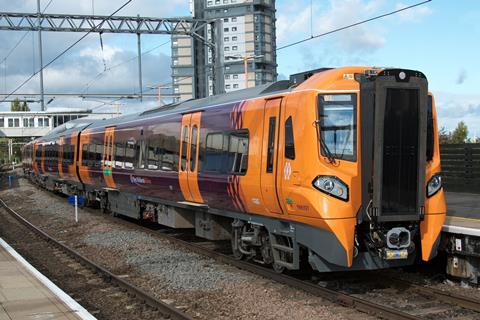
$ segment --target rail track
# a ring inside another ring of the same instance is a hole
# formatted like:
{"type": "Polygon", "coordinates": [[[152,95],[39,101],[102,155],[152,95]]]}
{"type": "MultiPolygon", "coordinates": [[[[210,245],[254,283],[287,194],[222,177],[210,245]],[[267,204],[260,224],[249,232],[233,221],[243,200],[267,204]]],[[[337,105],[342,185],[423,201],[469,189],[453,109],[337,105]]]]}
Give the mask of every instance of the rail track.
{"type": "MultiPolygon", "coordinates": [[[[37,237],[48,244],[49,249],[42,245],[42,254],[48,254],[51,258],[56,257],[62,264],[70,266],[70,269],[75,269],[75,273],[85,275],[89,278],[88,282],[95,286],[98,292],[107,292],[112,301],[130,303],[131,306],[126,309],[139,309],[131,312],[141,312],[143,317],[159,319],[188,320],[193,320],[193,318],[181,311],[157,299],[148,293],[128,282],[87,258],[76,251],[66,246],[32,224],[11,208],[0,198],[0,205],[9,214],[29,230],[37,237]],[[132,300],[138,303],[132,305],[132,300]],[[125,296],[122,302],[121,295],[125,296]]],[[[2,223],[7,223],[3,220],[2,223]]],[[[39,250],[37,245],[36,250],[39,250]]],[[[100,310],[94,310],[100,312],[100,310]]]]}
{"type": "Polygon", "coordinates": [[[344,290],[336,285],[332,285],[327,281],[321,281],[322,285],[310,279],[306,280],[300,277],[277,273],[268,267],[245,261],[237,260],[220,249],[215,250],[215,245],[202,239],[197,243],[182,239],[175,229],[172,234],[153,229],[150,224],[135,224],[129,220],[108,217],[120,221],[124,226],[133,225],[140,227],[149,234],[171,241],[197,253],[211,258],[219,262],[225,263],[292,287],[296,288],[338,304],[384,319],[423,319],[427,318],[436,319],[453,319],[455,315],[462,316],[462,320],[480,318],[480,300],[448,292],[414,283],[403,279],[382,275],[382,280],[370,274],[356,279],[361,287],[365,287],[364,291],[368,291],[369,286],[376,290],[387,284],[384,295],[392,295],[390,288],[394,285],[404,291],[404,295],[411,296],[410,300],[420,300],[415,307],[411,303],[403,308],[396,306],[387,305],[377,302],[367,295],[363,295],[348,287],[352,285],[352,277],[341,277],[342,281],[348,289],[344,290]],[[439,316],[438,313],[447,310],[455,310],[444,316],[439,316]]]}
{"type": "MultiPolygon", "coordinates": [[[[373,297],[352,288],[352,282],[344,279],[337,280],[335,276],[333,281],[321,281],[321,285],[314,281],[283,274],[279,274],[270,269],[263,266],[245,261],[240,261],[227,254],[212,242],[197,239],[192,242],[192,236],[183,234],[177,230],[167,229],[159,229],[147,223],[134,223],[129,219],[120,219],[105,215],[105,219],[111,219],[130,228],[137,228],[153,236],[168,240],[194,252],[213,259],[219,262],[231,265],[275,281],[304,291],[341,305],[353,308],[359,311],[385,319],[449,319],[457,317],[464,319],[480,319],[480,300],[475,299],[407,281],[403,279],[383,275],[381,280],[377,277],[362,277],[358,285],[367,288],[371,287],[381,295],[383,290],[385,296],[398,295],[398,300],[409,301],[401,306],[373,297]],[[392,294],[392,286],[396,287],[399,292],[392,294]]],[[[6,208],[8,212],[14,212],[1,199],[0,205],[6,208]]],[[[15,212],[24,223],[31,224],[15,212]]]]}

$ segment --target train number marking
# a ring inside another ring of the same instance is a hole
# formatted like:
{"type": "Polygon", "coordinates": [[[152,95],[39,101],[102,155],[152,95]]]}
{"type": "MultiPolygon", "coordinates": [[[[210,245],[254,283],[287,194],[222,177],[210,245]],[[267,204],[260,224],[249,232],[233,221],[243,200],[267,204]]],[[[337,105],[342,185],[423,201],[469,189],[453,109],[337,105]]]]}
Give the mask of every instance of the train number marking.
{"type": "Polygon", "coordinates": [[[260,199],[256,198],[252,198],[251,201],[252,199],[252,203],[254,203],[256,205],[260,205],[261,201],[260,203],[260,199]]]}

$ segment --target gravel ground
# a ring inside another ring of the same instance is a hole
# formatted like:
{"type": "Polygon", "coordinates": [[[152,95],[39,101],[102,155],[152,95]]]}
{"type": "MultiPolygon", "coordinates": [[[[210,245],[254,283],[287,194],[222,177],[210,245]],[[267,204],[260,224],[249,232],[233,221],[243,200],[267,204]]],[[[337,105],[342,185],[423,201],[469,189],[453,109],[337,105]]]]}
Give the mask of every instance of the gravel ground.
{"type": "MultiPolygon", "coordinates": [[[[38,270],[54,282],[98,319],[107,320],[126,320],[163,319],[159,313],[148,307],[139,300],[133,299],[128,293],[111,282],[106,280],[100,275],[93,272],[90,268],[83,265],[43,239],[37,236],[11,216],[4,209],[0,207],[0,236],[11,245],[38,270]]],[[[47,319],[43,316],[36,314],[24,319],[47,319]]]]}
{"type": "Polygon", "coordinates": [[[0,197],[34,224],[41,227],[47,232],[96,262],[103,265],[112,272],[123,277],[159,298],[185,311],[198,319],[360,319],[375,319],[365,314],[361,314],[351,309],[342,307],[295,289],[195,254],[174,244],[135,230],[135,224],[130,228],[102,214],[99,210],[79,209],[80,222],[76,224],[74,220],[73,209],[65,199],[37,188],[22,178],[16,188],[0,191],[0,197]]]}
{"type": "Polygon", "coordinates": [[[224,270],[218,267],[213,259],[205,258],[197,254],[189,252],[183,252],[169,246],[169,242],[161,240],[137,231],[118,231],[116,230],[103,233],[93,233],[86,236],[84,242],[90,246],[97,246],[122,252],[127,259],[128,264],[139,269],[144,272],[163,280],[165,285],[170,289],[175,290],[195,290],[209,291],[218,289],[221,284],[231,282],[243,282],[254,281],[253,277],[244,273],[239,273],[232,270],[224,270]],[[149,254],[142,255],[138,255],[139,250],[149,254]]]}

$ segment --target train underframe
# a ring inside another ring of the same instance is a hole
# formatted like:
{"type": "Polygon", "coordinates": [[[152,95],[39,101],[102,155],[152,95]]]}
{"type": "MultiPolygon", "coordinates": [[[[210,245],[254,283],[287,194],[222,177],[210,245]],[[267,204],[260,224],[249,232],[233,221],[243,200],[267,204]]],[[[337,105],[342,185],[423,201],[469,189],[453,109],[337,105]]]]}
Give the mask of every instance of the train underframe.
{"type": "Polygon", "coordinates": [[[48,190],[66,195],[78,195],[84,198],[83,205],[100,208],[105,213],[126,216],[134,219],[151,221],[168,227],[182,229],[195,229],[196,236],[215,241],[222,240],[231,242],[232,254],[237,259],[251,260],[271,267],[278,272],[286,270],[300,270],[308,266],[319,272],[334,272],[358,270],[370,270],[404,266],[414,264],[416,257],[416,247],[417,237],[415,233],[419,226],[410,226],[412,239],[408,238],[408,244],[401,247],[409,253],[405,257],[388,259],[384,251],[389,230],[396,230],[400,239],[406,228],[402,227],[381,231],[369,232],[368,226],[363,225],[357,226],[357,234],[355,240],[355,252],[352,266],[348,267],[346,251],[333,233],[300,223],[261,216],[202,207],[193,207],[172,201],[142,196],[106,189],[102,190],[86,187],[80,183],[73,183],[27,172],[26,176],[33,182],[48,190]]]}

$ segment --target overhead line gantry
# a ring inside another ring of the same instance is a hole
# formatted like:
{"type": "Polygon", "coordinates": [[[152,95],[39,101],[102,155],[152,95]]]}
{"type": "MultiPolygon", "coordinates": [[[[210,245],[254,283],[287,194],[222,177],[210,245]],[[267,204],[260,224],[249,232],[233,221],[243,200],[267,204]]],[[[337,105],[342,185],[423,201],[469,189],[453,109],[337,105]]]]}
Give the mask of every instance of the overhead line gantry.
{"type": "Polygon", "coordinates": [[[141,50],[141,34],[160,35],[172,35],[176,34],[189,36],[204,43],[207,50],[212,50],[212,67],[214,94],[223,92],[223,56],[218,43],[221,39],[220,35],[222,20],[212,20],[196,19],[187,17],[161,18],[134,16],[114,16],[92,15],[62,14],[28,13],[0,12],[0,30],[19,31],[77,32],[86,32],[124,34],[137,34],[137,40],[140,97],[142,100],[142,85],[141,50]],[[207,36],[207,25],[211,25],[211,41],[207,36]]]}

